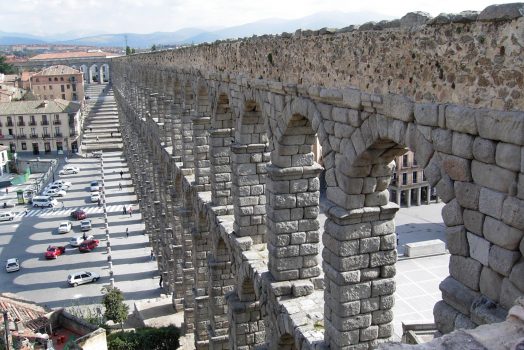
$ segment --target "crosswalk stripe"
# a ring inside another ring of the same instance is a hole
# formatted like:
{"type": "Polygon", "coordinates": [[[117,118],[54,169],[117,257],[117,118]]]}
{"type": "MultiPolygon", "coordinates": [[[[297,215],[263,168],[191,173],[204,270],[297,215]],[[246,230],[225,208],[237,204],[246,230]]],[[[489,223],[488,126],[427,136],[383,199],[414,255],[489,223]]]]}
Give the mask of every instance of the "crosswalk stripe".
{"type": "MultiPolygon", "coordinates": [[[[54,209],[47,208],[45,209],[31,209],[26,213],[23,211],[17,213],[15,217],[27,217],[50,216],[69,216],[71,212],[77,209],[83,210],[88,214],[103,214],[103,208],[96,207],[90,206],[92,207],[77,207],[54,209]]],[[[122,205],[108,205],[107,208],[107,212],[110,213],[122,211],[122,205]]],[[[134,209],[134,212],[138,212],[138,210],[134,209]]]]}

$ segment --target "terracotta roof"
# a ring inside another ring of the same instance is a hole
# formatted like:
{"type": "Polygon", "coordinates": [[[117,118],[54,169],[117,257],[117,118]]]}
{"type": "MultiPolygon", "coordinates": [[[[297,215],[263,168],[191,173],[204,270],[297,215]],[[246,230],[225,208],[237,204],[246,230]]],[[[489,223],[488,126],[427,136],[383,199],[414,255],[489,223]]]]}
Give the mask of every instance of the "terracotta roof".
{"type": "Polygon", "coordinates": [[[82,74],[82,72],[78,70],[72,68],[68,66],[62,65],[56,65],[54,66],[50,66],[35,74],[33,75],[36,76],[59,75],[68,74],[82,74]]]}
{"type": "Polygon", "coordinates": [[[102,52],[63,52],[59,53],[51,53],[41,54],[34,56],[30,58],[31,61],[36,60],[62,59],[74,58],[97,57],[102,57],[113,56],[113,54],[102,52]]]}
{"type": "Polygon", "coordinates": [[[58,99],[53,100],[46,100],[24,101],[14,101],[7,103],[0,103],[0,115],[13,115],[36,114],[68,113],[76,113],[80,108],[80,104],[75,102],[58,99]]]}
{"type": "MultiPolygon", "coordinates": [[[[24,326],[34,331],[36,331],[48,323],[48,319],[44,317],[49,311],[42,307],[28,301],[16,298],[12,294],[4,293],[0,295],[0,310],[8,310],[8,320],[13,321],[16,319],[22,322],[24,326]]],[[[3,314],[0,314],[1,323],[3,324],[3,314]]]]}

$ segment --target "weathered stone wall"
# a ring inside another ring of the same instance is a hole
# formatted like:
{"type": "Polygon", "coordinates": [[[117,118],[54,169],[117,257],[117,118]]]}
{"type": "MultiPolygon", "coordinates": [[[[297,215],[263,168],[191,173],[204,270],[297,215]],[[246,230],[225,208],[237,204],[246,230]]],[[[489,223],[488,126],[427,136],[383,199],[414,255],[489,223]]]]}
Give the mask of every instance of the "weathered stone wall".
{"type": "MultiPolygon", "coordinates": [[[[326,344],[333,349],[373,348],[391,339],[395,284],[396,243],[394,217],[398,207],[387,200],[394,158],[410,148],[445,204],[442,212],[451,255],[450,276],[440,284],[443,300],[434,306],[435,321],[442,332],[503,320],[514,300],[524,294],[524,238],[524,115],[520,96],[499,104],[492,97],[500,92],[499,80],[481,86],[479,76],[465,74],[473,56],[479,62],[497,61],[495,72],[522,71],[522,58],[508,54],[522,51],[522,17],[498,22],[488,13],[514,13],[515,4],[489,9],[474,18],[493,20],[479,23],[437,24],[405,29],[409,19],[422,19],[414,14],[400,20],[401,28],[320,35],[254,39],[123,58],[113,61],[115,93],[121,113],[126,153],[139,189],[139,199],[154,248],[160,255],[159,267],[172,285],[174,306],[183,308],[187,331],[195,331],[198,349],[253,349],[265,343],[269,348],[312,349],[326,344]],[[417,80],[417,91],[402,90],[400,95],[388,93],[390,85],[378,72],[364,71],[363,56],[347,55],[331,64],[341,66],[337,76],[358,75],[358,90],[336,79],[332,66],[322,69],[319,62],[332,62],[329,48],[362,52],[398,47],[394,65],[383,68],[401,76],[420,76],[428,57],[439,56],[438,33],[447,33],[455,40],[446,73],[456,76],[454,95],[441,94],[446,88],[417,80]],[[298,85],[291,83],[307,65],[279,66],[274,55],[272,65],[253,59],[264,46],[279,47],[291,57],[315,61],[298,85]],[[483,29],[488,43],[507,33],[511,38],[502,51],[479,50],[472,44],[458,51],[456,44],[470,41],[473,31],[483,29]],[[319,174],[323,167],[315,162],[312,150],[316,135],[321,146],[327,189],[325,228],[319,226],[319,174]],[[259,70],[272,69],[270,78],[286,82],[259,79],[259,70]],[[367,46],[332,44],[353,38],[367,46]],[[369,38],[389,39],[368,47],[369,38]],[[222,51],[235,57],[223,58],[222,51]]],[[[518,74],[513,74],[503,85],[517,87],[518,74]]]]}

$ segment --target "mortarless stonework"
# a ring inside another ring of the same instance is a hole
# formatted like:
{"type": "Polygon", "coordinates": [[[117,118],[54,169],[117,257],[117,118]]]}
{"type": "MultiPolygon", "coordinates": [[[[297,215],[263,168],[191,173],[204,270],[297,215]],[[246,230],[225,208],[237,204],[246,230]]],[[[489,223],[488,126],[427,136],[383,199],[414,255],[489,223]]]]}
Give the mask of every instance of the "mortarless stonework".
{"type": "Polygon", "coordinates": [[[522,257],[524,250],[524,98],[521,94],[523,85],[524,29],[523,4],[490,7],[474,17],[484,21],[448,24],[443,16],[413,28],[409,22],[424,23],[427,19],[413,13],[382,27],[366,25],[357,31],[298,32],[292,35],[256,38],[118,58],[113,61],[112,76],[121,117],[126,152],[149,233],[176,310],[183,310],[187,329],[194,332],[197,349],[253,349],[263,346],[272,349],[312,349],[328,346],[332,349],[372,349],[391,338],[396,251],[394,216],[399,207],[387,201],[393,158],[410,148],[425,171],[429,184],[446,193],[443,213],[451,252],[450,275],[440,284],[443,300],[434,307],[435,320],[441,331],[502,321],[517,297],[524,295],[522,257]],[[319,175],[324,167],[327,186],[326,226],[319,228],[319,175]],[[311,150],[317,136],[322,147],[323,165],[316,164],[311,150]]]}

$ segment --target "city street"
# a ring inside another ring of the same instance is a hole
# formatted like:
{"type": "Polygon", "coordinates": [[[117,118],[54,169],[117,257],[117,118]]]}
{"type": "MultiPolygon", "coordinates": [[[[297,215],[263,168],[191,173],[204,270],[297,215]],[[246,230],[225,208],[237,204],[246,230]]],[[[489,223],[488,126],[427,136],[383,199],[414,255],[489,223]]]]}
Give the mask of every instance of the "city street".
{"type": "MultiPolygon", "coordinates": [[[[1,292],[14,293],[18,296],[51,307],[64,307],[99,303],[102,287],[109,284],[109,278],[102,208],[91,202],[89,187],[91,181],[101,179],[99,159],[76,156],[69,159],[69,164],[81,167],[79,174],[61,176],[59,178],[73,183],[65,198],[58,201],[64,204],[53,209],[45,209],[17,206],[14,210],[17,214],[14,220],[0,223],[0,259],[3,265],[8,258],[19,258],[21,265],[21,271],[6,274],[4,267],[0,275],[1,292]],[[80,222],[70,218],[71,211],[79,208],[85,210],[94,227],[88,233],[100,240],[100,246],[90,253],[82,253],[67,244],[72,236],[81,236],[80,222]],[[69,287],[66,280],[69,273],[86,270],[96,272],[102,277],[98,282],[81,285],[75,288],[69,287]],[[66,245],[66,253],[55,260],[45,260],[44,253],[49,245],[66,245]],[[70,233],[58,234],[57,228],[59,223],[70,219],[74,227],[70,233]],[[29,211],[24,214],[25,207],[29,211]]],[[[130,303],[135,300],[158,297],[157,269],[156,262],[151,262],[148,238],[144,233],[144,228],[134,192],[121,152],[105,152],[104,157],[107,208],[112,247],[112,257],[115,283],[125,294],[126,300],[130,303]],[[133,215],[123,214],[123,206],[128,208],[133,204],[133,215]],[[129,228],[129,238],[126,237],[126,228],[129,228]],[[124,173],[122,180],[120,173],[121,169],[124,173]]]]}

